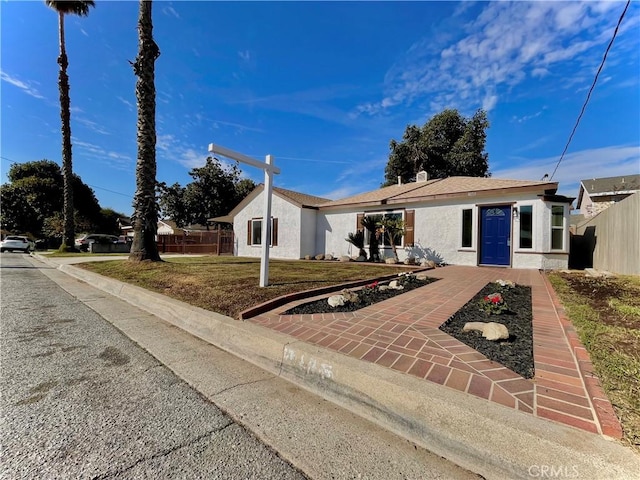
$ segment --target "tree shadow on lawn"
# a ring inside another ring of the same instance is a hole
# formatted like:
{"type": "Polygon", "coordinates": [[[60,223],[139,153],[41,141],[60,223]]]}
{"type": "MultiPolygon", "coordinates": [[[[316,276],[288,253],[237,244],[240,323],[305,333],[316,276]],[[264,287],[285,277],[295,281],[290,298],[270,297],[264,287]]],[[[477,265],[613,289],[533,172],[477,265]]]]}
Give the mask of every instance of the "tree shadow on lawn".
{"type": "Polygon", "coordinates": [[[530,379],[534,377],[533,339],[532,323],[531,288],[526,286],[517,285],[512,288],[501,288],[497,283],[489,283],[466,304],[444,323],[440,326],[440,330],[450,335],[481,353],[491,360],[499,363],[525,378],[530,379]],[[462,332],[466,322],[492,322],[505,324],[511,336],[506,340],[492,341],[482,337],[481,332],[475,331],[462,332]],[[479,306],[481,300],[486,296],[496,292],[501,293],[509,309],[506,313],[499,315],[487,315],[479,306]]]}

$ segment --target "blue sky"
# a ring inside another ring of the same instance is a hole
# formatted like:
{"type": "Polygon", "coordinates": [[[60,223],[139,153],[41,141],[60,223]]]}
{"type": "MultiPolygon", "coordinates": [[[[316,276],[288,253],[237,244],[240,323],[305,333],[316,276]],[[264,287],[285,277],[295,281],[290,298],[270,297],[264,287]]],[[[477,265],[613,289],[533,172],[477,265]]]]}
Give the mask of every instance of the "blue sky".
{"type": "MultiPolygon", "coordinates": [[[[154,1],[154,35],[162,53],[156,63],[158,181],[187,183],[189,169],[204,164],[211,141],[261,160],[270,153],[282,171],[274,185],[332,199],[378,188],[383,180],[391,138],[400,139],[407,124],[421,124],[445,108],[457,108],[467,117],[483,106],[491,123],[486,142],[492,176],[536,181],[553,171],[567,141],[625,2],[349,2],[211,2],[154,1]]],[[[137,56],[137,1],[97,1],[88,18],[67,17],[66,32],[71,92],[74,171],[94,189],[101,205],[130,215],[135,185],[136,135],[135,78],[128,62],[137,56]]],[[[60,162],[61,143],[57,81],[57,16],[41,1],[1,1],[1,130],[2,182],[11,163],[45,158],[60,162]]],[[[579,179],[640,173],[640,3],[632,2],[572,143],[553,180],[560,182],[560,193],[577,197],[579,179]]],[[[243,166],[244,174],[259,183],[264,178],[260,170],[243,166]]]]}

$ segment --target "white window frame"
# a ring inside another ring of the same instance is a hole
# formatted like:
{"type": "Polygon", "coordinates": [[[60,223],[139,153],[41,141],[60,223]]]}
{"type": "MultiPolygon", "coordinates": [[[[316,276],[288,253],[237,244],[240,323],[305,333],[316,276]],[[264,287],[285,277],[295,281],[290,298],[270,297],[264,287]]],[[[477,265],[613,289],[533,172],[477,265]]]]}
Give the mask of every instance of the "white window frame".
{"type": "MultiPolygon", "coordinates": [[[[263,217],[259,218],[251,218],[251,247],[262,247],[262,229],[263,217]],[[259,224],[261,229],[258,241],[257,243],[254,243],[254,224],[259,224]]],[[[271,225],[269,242],[269,246],[273,246],[273,225],[274,219],[272,216],[271,221],[271,225]]]]}
{"type": "Polygon", "coordinates": [[[474,251],[475,231],[474,224],[475,214],[475,210],[477,209],[472,206],[463,206],[460,211],[460,224],[459,228],[460,236],[460,244],[459,248],[462,250],[474,251]],[[471,231],[471,244],[468,246],[463,246],[464,234],[464,211],[471,210],[471,218],[470,223],[471,231]]]}
{"type": "MultiPolygon", "coordinates": [[[[403,222],[406,220],[405,215],[406,210],[395,210],[391,211],[386,211],[364,212],[364,217],[373,216],[380,216],[384,217],[388,215],[400,215],[401,219],[403,222]]],[[[385,244],[388,240],[384,234],[379,244],[379,248],[384,249],[392,249],[392,246],[389,244],[385,244]]],[[[404,248],[404,242],[405,236],[404,233],[401,237],[399,245],[396,245],[396,249],[400,249],[404,248]]],[[[367,229],[364,229],[365,235],[365,247],[369,247],[370,245],[368,241],[369,239],[369,234],[367,229]]]]}
{"type": "Polygon", "coordinates": [[[518,227],[517,232],[518,246],[518,250],[525,252],[530,252],[535,250],[536,245],[534,232],[536,227],[535,217],[535,213],[536,209],[535,205],[531,203],[521,204],[517,205],[518,213],[518,227]],[[522,207],[531,207],[531,247],[523,247],[521,244],[521,238],[522,220],[521,211],[522,207]]]}
{"type": "Polygon", "coordinates": [[[550,211],[550,251],[561,252],[566,251],[566,213],[564,204],[551,204],[550,211]],[[561,248],[554,248],[553,243],[553,234],[554,230],[562,230],[562,243],[561,248]],[[554,226],[554,215],[553,211],[556,206],[562,208],[562,226],[554,226]]]}

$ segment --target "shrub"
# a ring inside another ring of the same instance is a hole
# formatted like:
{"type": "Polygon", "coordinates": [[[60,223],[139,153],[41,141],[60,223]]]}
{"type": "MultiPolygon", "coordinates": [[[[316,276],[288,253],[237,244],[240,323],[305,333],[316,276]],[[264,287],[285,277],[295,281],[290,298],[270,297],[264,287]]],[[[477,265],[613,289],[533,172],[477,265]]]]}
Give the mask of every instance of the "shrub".
{"type": "Polygon", "coordinates": [[[508,307],[504,299],[500,293],[493,293],[484,297],[479,303],[480,309],[488,315],[498,315],[504,313],[508,311],[508,307]]]}

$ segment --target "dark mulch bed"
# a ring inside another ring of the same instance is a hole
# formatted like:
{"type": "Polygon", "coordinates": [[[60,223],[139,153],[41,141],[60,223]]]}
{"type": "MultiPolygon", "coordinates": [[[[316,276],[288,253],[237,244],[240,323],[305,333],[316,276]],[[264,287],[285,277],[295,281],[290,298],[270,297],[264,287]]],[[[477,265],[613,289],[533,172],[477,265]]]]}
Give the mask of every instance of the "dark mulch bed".
{"type": "MultiPolygon", "coordinates": [[[[368,306],[429,284],[438,279],[428,278],[424,280],[415,279],[405,284],[403,290],[388,290],[382,291],[378,290],[372,291],[364,295],[360,294],[360,303],[347,303],[343,306],[331,307],[328,303],[326,298],[302,304],[286,311],[283,314],[287,315],[292,314],[307,314],[326,313],[353,312],[368,306]]],[[[339,291],[334,294],[339,294],[339,291]]]]}
{"type": "Polygon", "coordinates": [[[502,289],[494,283],[490,283],[440,327],[440,329],[462,342],[478,351],[491,360],[499,363],[525,378],[533,378],[534,373],[532,322],[531,287],[517,285],[510,289],[502,289]],[[492,322],[505,324],[510,334],[510,338],[502,341],[491,341],[483,338],[481,332],[475,331],[461,332],[466,322],[492,322]],[[488,315],[480,309],[479,302],[484,296],[500,291],[510,311],[499,315],[488,315]]]}

